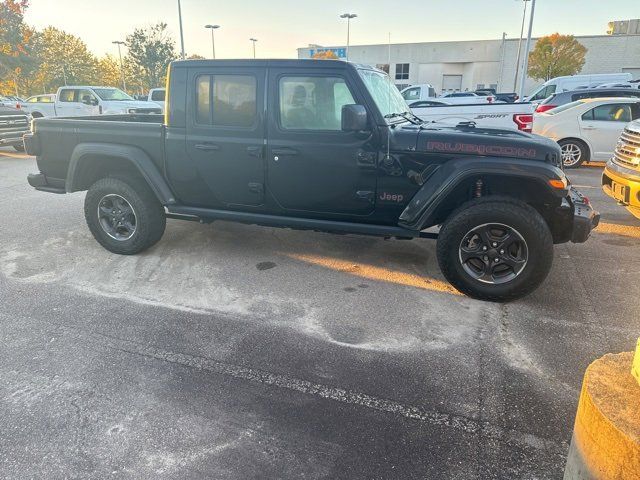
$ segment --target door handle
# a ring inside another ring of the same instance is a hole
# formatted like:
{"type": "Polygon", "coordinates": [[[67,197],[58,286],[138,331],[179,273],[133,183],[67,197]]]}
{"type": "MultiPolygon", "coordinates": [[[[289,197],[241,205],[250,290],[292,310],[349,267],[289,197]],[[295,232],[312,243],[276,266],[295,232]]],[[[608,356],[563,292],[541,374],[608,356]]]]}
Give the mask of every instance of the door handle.
{"type": "Polygon", "coordinates": [[[585,130],[594,130],[597,128],[593,126],[583,126],[582,129],[585,130]]]}
{"type": "Polygon", "coordinates": [[[203,151],[216,151],[220,149],[218,145],[210,143],[205,143],[203,144],[197,144],[195,145],[195,149],[203,151]]]}
{"type": "Polygon", "coordinates": [[[261,146],[251,146],[246,149],[249,155],[255,157],[262,158],[263,147],[261,146]]]}
{"type": "Polygon", "coordinates": [[[298,154],[298,151],[294,149],[290,148],[276,148],[271,150],[274,155],[284,155],[293,156],[298,154]]]}

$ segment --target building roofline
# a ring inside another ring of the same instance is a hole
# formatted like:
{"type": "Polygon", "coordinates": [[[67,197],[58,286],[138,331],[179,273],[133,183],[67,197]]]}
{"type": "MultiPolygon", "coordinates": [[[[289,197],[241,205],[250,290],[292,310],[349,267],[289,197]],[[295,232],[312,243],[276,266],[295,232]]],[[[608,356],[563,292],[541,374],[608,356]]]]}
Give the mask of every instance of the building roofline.
{"type": "MultiPolygon", "coordinates": [[[[495,39],[456,40],[429,41],[423,42],[415,42],[393,43],[390,46],[423,45],[428,45],[452,43],[467,43],[490,42],[502,42],[501,38],[495,39]]],[[[640,34],[622,34],[618,35],[596,34],[594,35],[588,35],[574,36],[577,40],[591,38],[615,38],[636,37],[640,37],[640,34]]],[[[346,48],[346,45],[330,45],[326,46],[313,44],[305,47],[298,47],[297,50],[322,49],[331,49],[346,48]]],[[[389,47],[388,43],[383,43],[381,44],[370,44],[350,45],[350,48],[367,47],[389,47]]],[[[513,38],[505,38],[505,41],[519,41],[519,37],[513,38]]],[[[532,37],[532,40],[538,40],[544,37],[532,37]]]]}

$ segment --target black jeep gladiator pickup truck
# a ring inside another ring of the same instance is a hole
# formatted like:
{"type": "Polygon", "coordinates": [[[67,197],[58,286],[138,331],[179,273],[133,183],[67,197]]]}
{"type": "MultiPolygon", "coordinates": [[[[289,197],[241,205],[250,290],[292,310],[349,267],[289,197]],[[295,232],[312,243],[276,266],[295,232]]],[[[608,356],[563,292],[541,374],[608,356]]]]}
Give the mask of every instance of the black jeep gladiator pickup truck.
{"type": "Polygon", "coordinates": [[[38,190],[60,193],[88,190],[85,200],[86,223],[98,242],[113,253],[133,255],[155,244],[162,237],[167,217],[204,221],[225,220],[278,227],[401,238],[438,238],[437,257],[443,274],[459,291],[481,300],[506,301],[529,294],[544,280],[552,264],[554,242],[585,242],[599,218],[587,199],[571,186],[562,170],[560,148],[553,141],[517,131],[480,129],[469,123],[452,127],[424,122],[414,116],[385,73],[364,65],[328,60],[269,60],[239,61],[175,61],[169,68],[166,117],[137,115],[38,119],[24,141],[28,152],[36,156],[40,173],[28,176],[29,183],[38,190]],[[423,230],[440,225],[439,234],[423,230]]]}

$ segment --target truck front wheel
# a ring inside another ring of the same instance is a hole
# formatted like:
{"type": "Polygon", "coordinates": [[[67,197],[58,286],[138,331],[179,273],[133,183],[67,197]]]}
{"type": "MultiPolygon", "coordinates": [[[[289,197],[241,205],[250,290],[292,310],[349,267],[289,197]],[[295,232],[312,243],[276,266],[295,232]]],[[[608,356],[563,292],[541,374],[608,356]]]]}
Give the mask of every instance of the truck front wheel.
{"type": "Polygon", "coordinates": [[[437,244],[437,256],[440,267],[445,277],[456,289],[469,296],[477,299],[500,302],[515,300],[531,293],[544,281],[550,270],[553,259],[553,239],[546,222],[537,211],[525,203],[507,198],[486,197],[468,202],[453,213],[442,227],[437,244]]]}
{"type": "Polygon", "coordinates": [[[89,189],[86,196],[84,208],[86,221],[91,232],[96,240],[106,249],[116,254],[131,255],[138,253],[150,247],[159,241],[164,232],[166,221],[164,209],[146,183],[138,179],[124,179],[109,177],[97,181],[89,189]]]}

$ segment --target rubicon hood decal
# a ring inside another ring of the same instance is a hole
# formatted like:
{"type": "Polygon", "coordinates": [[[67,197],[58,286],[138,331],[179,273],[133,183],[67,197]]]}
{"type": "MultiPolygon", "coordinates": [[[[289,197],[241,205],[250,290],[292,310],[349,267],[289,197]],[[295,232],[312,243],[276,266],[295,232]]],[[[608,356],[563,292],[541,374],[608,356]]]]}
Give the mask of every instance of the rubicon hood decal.
{"type": "Polygon", "coordinates": [[[535,148],[523,148],[507,146],[454,142],[428,141],[426,145],[426,150],[431,152],[452,153],[459,153],[483,155],[503,156],[523,158],[537,158],[537,152],[535,148]]]}

